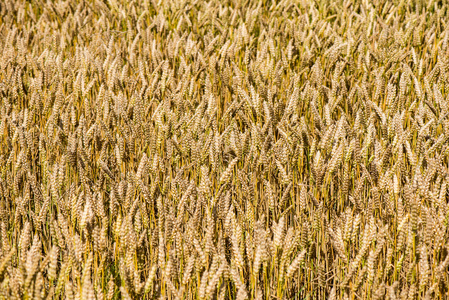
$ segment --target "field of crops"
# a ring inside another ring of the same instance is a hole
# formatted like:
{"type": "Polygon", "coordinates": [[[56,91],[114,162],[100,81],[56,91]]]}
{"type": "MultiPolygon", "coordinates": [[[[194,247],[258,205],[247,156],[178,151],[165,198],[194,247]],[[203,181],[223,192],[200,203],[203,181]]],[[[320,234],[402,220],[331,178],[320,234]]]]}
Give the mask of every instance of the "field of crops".
{"type": "Polygon", "coordinates": [[[130,299],[448,299],[449,284],[449,194],[449,5],[446,1],[328,0],[4,0],[0,2],[0,299],[64,299],[89,300],[130,299]]]}

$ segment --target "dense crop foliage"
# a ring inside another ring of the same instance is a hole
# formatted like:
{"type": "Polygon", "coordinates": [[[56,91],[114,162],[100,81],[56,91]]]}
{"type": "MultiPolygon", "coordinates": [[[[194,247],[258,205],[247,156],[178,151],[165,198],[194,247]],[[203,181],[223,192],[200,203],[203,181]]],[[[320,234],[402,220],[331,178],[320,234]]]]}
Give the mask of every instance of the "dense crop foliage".
{"type": "Polygon", "coordinates": [[[143,0],[65,0],[3,0],[0,9],[0,299],[447,299],[449,285],[448,202],[449,174],[449,34],[447,1],[343,1],[143,0]]]}

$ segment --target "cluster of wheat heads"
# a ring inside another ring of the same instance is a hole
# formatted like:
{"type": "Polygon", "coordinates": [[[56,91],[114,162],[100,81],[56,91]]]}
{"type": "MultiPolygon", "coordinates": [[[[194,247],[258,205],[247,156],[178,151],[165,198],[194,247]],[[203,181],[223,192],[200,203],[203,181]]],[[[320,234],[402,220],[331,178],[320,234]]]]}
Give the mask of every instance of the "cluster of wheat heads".
{"type": "Polygon", "coordinates": [[[446,1],[292,1],[188,0],[156,1],[82,0],[77,1],[3,0],[0,5],[0,299],[356,299],[447,299],[449,282],[448,205],[449,108],[449,33],[446,1]]]}

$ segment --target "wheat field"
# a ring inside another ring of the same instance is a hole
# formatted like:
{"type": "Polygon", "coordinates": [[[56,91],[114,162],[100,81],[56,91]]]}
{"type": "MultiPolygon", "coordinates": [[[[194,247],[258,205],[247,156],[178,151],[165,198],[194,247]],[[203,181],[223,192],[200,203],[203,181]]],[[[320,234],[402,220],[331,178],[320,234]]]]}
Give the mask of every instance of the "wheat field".
{"type": "Polygon", "coordinates": [[[449,195],[449,5],[447,1],[327,0],[142,0],[3,0],[0,9],[0,299],[74,299],[79,300],[148,299],[448,299],[449,279],[449,195]]]}

